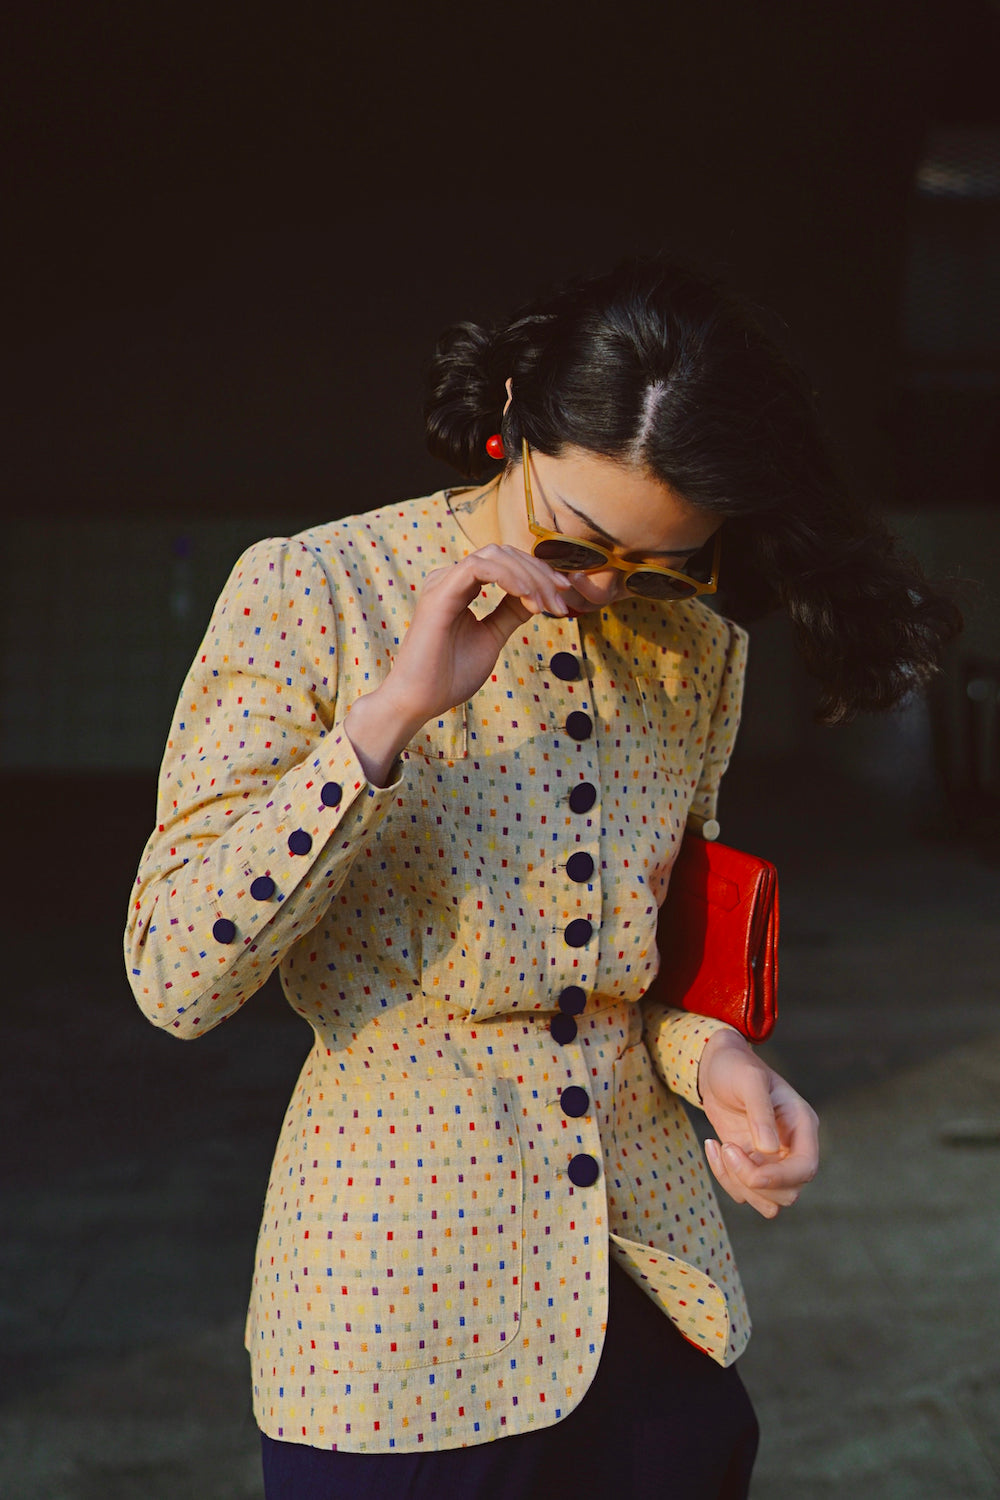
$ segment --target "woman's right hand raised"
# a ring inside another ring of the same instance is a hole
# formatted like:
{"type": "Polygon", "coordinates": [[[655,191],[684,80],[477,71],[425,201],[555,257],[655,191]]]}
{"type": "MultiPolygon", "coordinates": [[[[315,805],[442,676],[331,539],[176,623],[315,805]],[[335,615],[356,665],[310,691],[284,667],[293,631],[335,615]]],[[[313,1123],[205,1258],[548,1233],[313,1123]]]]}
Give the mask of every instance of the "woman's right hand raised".
{"type": "Polygon", "coordinates": [[[389,675],[377,689],[355,701],[346,717],[345,728],[370,782],[382,786],[399,752],[425,722],[468,700],[488,679],[509,636],[535,612],[566,616],[565,592],[572,587],[570,580],[539,559],[512,546],[494,543],[468,555],[462,561],[428,573],[411,623],[403,639],[389,675]],[[499,605],[480,620],[469,608],[485,584],[496,584],[505,591],[499,605]]]}

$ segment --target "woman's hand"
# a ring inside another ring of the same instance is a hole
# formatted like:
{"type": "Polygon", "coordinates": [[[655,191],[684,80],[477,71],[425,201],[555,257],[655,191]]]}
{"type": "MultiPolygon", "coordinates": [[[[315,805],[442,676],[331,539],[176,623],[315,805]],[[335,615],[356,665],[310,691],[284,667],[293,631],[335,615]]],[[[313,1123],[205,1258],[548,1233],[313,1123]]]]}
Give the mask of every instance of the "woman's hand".
{"type": "Polygon", "coordinates": [[[487,681],[509,636],[536,612],[566,616],[565,592],[573,587],[569,579],[532,555],[506,545],[491,543],[454,564],[429,573],[390,673],[377,689],[357,700],[347,715],[346,730],[370,782],[383,785],[396,756],[423,724],[468,699],[487,681]],[[484,584],[497,584],[505,595],[493,611],[479,620],[470,608],[484,584]]]}
{"type": "Polygon", "coordinates": [[[699,1087],[706,1115],[720,1138],[706,1141],[706,1154],[713,1173],[726,1192],[738,1203],[746,1202],[768,1219],[796,1202],[802,1187],[814,1177],[818,1168],[818,1118],[808,1103],[763,1061],[737,1032],[729,1030],[714,1033],[706,1044],[699,1067],[699,1087]]]}

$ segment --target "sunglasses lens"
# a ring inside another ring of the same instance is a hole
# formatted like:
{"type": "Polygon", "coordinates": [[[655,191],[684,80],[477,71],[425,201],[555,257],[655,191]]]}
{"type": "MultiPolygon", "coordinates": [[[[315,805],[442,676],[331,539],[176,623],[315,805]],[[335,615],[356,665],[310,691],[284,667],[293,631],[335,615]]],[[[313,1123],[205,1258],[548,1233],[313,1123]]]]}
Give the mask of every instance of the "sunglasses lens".
{"type": "Polygon", "coordinates": [[[558,539],[548,538],[535,544],[533,551],[535,556],[545,561],[558,571],[571,572],[604,567],[608,564],[605,555],[582,543],[567,539],[558,539]]]}
{"type": "Polygon", "coordinates": [[[697,586],[694,581],[655,572],[640,570],[629,575],[626,580],[626,585],[630,592],[645,598],[661,600],[675,600],[693,597],[697,591],[697,586]]]}

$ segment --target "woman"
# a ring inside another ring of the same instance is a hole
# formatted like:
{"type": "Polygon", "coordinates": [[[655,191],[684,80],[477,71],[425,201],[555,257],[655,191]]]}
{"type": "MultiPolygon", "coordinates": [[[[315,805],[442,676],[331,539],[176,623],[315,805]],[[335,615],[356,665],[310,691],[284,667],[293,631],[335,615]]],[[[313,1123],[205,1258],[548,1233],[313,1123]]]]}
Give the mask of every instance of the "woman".
{"type": "Polygon", "coordinates": [[[656,917],[684,828],[714,837],[717,790],[737,730],[746,636],[703,602],[722,580],[731,613],[788,608],[831,721],[891,704],[928,676],[956,621],[875,524],[849,506],[824,455],[807,391],[747,314],[699,277],[654,259],[570,286],[492,332],[464,324],[443,338],[432,371],[426,419],[431,450],[480,483],[252,547],[236,566],[181,695],[161,774],[158,823],[140,867],[126,945],[134,992],[150,1019],[193,1038],[233,1013],[279,964],[286,996],[317,1033],[280,1136],[261,1224],[248,1334],[268,1496],[541,1494],[575,1479],[628,1495],[745,1496],[757,1437],[735,1366],[750,1331],[737,1273],[683,1100],[703,1107],[716,1133],[705,1154],[721,1187],[769,1218],[793,1202],[817,1168],[816,1115],[728,1026],[644,999],[658,966],[656,917]]]}

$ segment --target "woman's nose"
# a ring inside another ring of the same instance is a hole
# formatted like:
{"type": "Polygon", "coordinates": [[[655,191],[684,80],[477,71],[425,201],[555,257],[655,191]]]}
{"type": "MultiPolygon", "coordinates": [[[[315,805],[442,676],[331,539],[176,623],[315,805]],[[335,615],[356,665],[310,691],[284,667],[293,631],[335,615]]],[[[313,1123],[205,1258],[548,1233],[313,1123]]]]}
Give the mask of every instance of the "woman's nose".
{"type": "Polygon", "coordinates": [[[576,575],[575,584],[577,590],[594,603],[608,603],[619,596],[623,576],[619,569],[608,568],[595,572],[576,575]]]}

